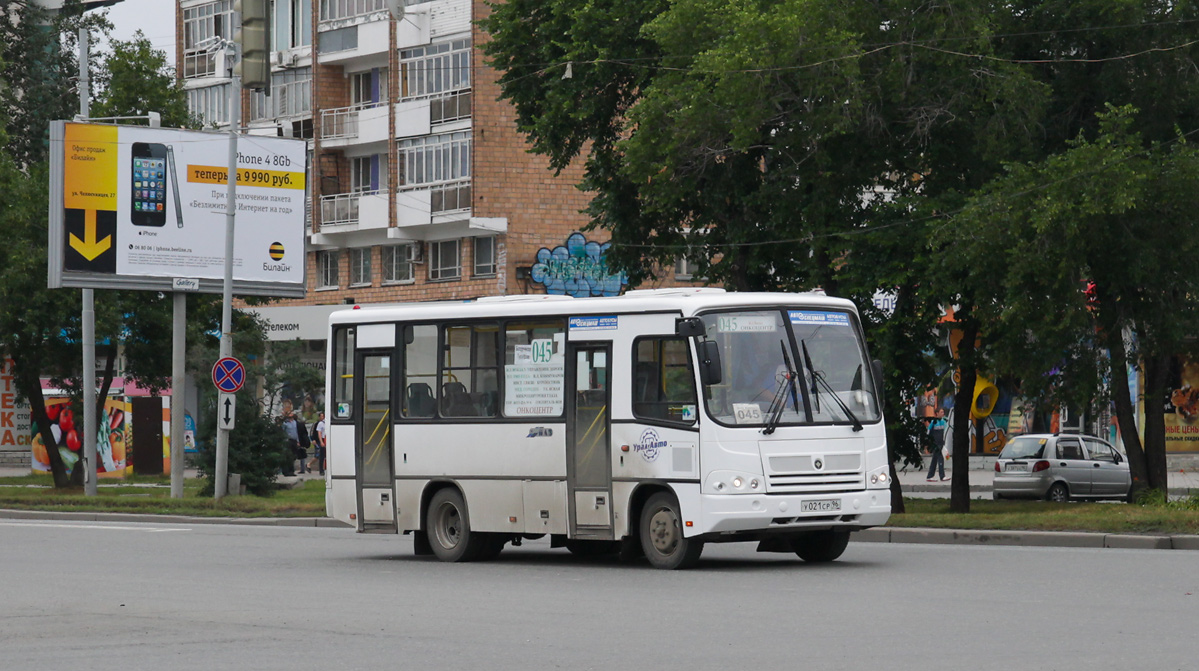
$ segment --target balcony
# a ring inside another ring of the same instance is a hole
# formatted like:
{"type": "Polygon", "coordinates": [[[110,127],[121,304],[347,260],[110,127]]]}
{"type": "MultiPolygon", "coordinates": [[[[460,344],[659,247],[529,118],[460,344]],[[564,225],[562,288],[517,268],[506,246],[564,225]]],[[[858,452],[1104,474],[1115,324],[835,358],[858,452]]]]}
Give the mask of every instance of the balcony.
{"type": "Polygon", "coordinates": [[[372,102],[325,110],[321,114],[322,142],[325,147],[333,148],[374,143],[386,143],[388,136],[388,109],[383,104],[372,102]]]}
{"type": "Polygon", "coordinates": [[[358,118],[358,111],[363,108],[358,104],[346,107],[322,110],[321,119],[321,136],[324,141],[357,138],[359,133],[358,118]]]}
{"type": "Polygon", "coordinates": [[[321,196],[321,211],[322,217],[321,234],[344,233],[377,228],[386,228],[388,224],[388,207],[387,198],[382,192],[356,192],[321,196]]]}
{"type": "Polygon", "coordinates": [[[322,22],[317,37],[317,51],[321,63],[360,69],[368,67],[383,67],[387,66],[390,21],[385,11],[379,21],[370,16],[368,21],[327,29],[322,22]]]}

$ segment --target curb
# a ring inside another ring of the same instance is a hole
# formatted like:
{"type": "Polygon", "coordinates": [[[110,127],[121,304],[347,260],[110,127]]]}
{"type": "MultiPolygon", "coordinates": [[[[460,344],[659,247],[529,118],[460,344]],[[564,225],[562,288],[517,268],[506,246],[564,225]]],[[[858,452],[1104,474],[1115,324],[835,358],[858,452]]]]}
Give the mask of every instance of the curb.
{"type": "Polygon", "coordinates": [[[852,533],[851,540],[861,542],[961,545],[994,545],[1036,547],[1107,548],[1125,549],[1199,550],[1199,535],[1152,535],[1081,532],[1015,531],[997,530],[965,530],[911,527],[878,527],[852,533]]]}
{"type": "MultiPolygon", "coordinates": [[[[1045,547],[1182,550],[1199,550],[1199,535],[1151,535],[1086,532],[1015,531],[999,530],[968,530],[910,527],[876,527],[852,533],[851,540],[857,542],[957,545],[989,545],[1045,547]]],[[[172,524],[219,524],[247,526],[312,527],[350,529],[354,527],[327,517],[263,518],[199,517],[195,516],[89,512],[55,512],[0,509],[0,519],[66,521],[122,522],[172,524]]]]}
{"type": "Polygon", "coordinates": [[[199,516],[139,514],[131,513],[73,512],[36,511],[12,509],[0,509],[0,519],[66,521],[124,522],[175,524],[218,524],[254,526],[311,527],[353,528],[339,521],[324,517],[266,518],[203,517],[199,516]]]}

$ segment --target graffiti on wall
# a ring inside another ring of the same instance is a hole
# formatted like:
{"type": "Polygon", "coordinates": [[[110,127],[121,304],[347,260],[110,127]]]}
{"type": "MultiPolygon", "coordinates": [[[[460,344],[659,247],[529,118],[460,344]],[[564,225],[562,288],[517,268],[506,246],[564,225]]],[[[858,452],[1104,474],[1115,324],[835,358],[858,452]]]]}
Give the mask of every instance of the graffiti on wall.
{"type": "Polygon", "coordinates": [[[531,274],[533,280],[545,286],[546,293],[578,297],[601,296],[617,296],[628,280],[624,273],[611,273],[606,266],[605,253],[611,244],[587,241],[583,234],[575,232],[568,237],[564,244],[551,250],[544,247],[538,250],[531,274]]]}

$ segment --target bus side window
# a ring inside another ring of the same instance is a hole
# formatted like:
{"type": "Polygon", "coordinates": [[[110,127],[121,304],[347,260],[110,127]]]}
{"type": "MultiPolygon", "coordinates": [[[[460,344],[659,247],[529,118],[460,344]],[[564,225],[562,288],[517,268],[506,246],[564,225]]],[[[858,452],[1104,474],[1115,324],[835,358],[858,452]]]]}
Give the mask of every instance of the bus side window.
{"type": "Polygon", "coordinates": [[[351,327],[346,327],[335,330],[333,342],[334,342],[333,362],[334,370],[332,410],[332,420],[349,420],[353,409],[354,397],[354,371],[353,366],[355,350],[355,329],[351,327]]]}
{"type": "Polygon", "coordinates": [[[496,394],[488,400],[494,406],[498,406],[504,417],[561,418],[564,412],[565,396],[564,356],[565,352],[565,321],[561,319],[546,319],[535,321],[511,321],[506,323],[503,345],[503,391],[502,404],[496,394]]]}
{"type": "Polygon", "coordinates": [[[495,417],[495,404],[490,400],[498,389],[498,372],[499,324],[485,322],[476,324],[445,327],[444,332],[445,343],[438,409],[441,417],[495,417]]]}
{"type": "Polygon", "coordinates": [[[640,338],[634,343],[633,398],[634,417],[692,425],[697,415],[696,409],[697,399],[694,381],[694,371],[686,339],[677,337],[640,338]]]}
{"type": "Polygon", "coordinates": [[[433,325],[404,326],[403,350],[404,374],[403,386],[404,390],[402,416],[406,418],[430,418],[434,416],[435,404],[434,393],[437,377],[437,344],[438,340],[437,327],[433,325]]]}

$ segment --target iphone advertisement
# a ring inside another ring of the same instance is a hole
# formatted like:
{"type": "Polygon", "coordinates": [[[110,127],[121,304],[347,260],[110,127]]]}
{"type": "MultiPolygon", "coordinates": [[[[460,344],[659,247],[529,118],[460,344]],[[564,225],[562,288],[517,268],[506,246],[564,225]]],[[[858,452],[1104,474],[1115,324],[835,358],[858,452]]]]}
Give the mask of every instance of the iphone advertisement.
{"type": "MultiPolygon", "coordinates": [[[[51,210],[51,248],[62,253],[51,260],[50,286],[170,289],[174,280],[199,280],[200,290],[219,292],[224,273],[229,135],[147,127],[58,122],[52,127],[53,159],[51,182],[52,203],[62,206],[51,210]]],[[[279,296],[303,294],[304,281],[307,144],[303,140],[247,135],[238,137],[233,275],[236,292],[279,296]]]]}

